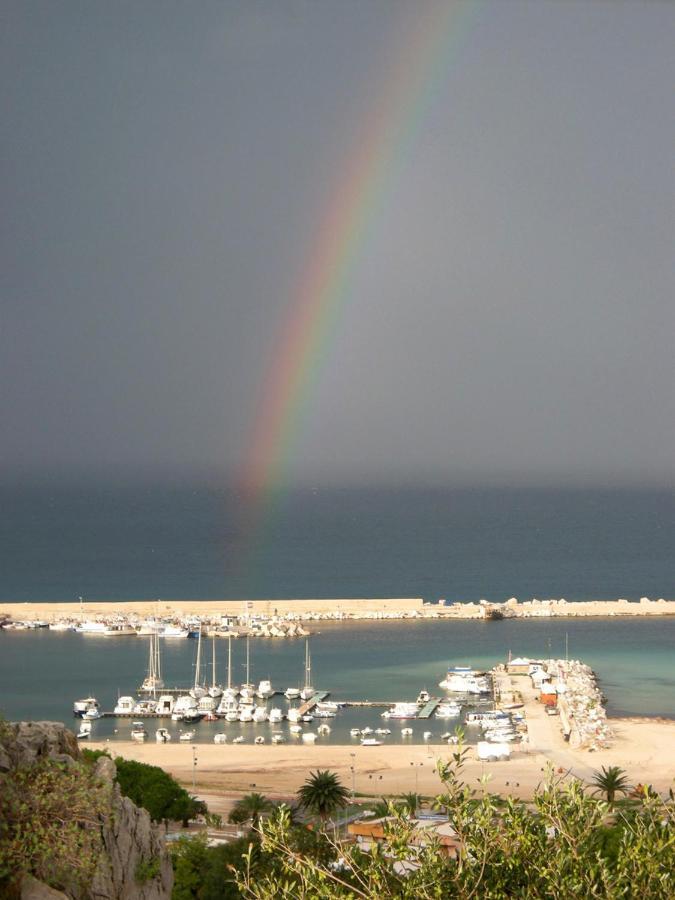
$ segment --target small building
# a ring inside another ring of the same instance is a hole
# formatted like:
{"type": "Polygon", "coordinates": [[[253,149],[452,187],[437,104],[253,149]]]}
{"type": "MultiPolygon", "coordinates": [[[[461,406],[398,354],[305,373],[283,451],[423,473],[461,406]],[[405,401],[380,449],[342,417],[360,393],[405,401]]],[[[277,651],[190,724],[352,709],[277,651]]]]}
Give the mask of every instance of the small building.
{"type": "MultiPolygon", "coordinates": [[[[433,816],[425,817],[421,816],[407,820],[414,828],[410,843],[411,847],[424,847],[432,841],[438,841],[444,854],[451,858],[456,858],[461,844],[460,840],[450,822],[444,816],[433,816]]],[[[360,849],[368,853],[375,843],[381,844],[384,840],[388,823],[395,821],[391,816],[372,820],[358,820],[348,825],[348,834],[354,838],[360,849]]],[[[405,869],[416,868],[413,857],[410,862],[404,865],[405,869]]]]}
{"type": "Polygon", "coordinates": [[[507,670],[509,674],[518,675],[525,675],[529,674],[529,669],[531,662],[528,658],[517,657],[510,660],[507,664],[507,670]]]}
{"type": "Polygon", "coordinates": [[[557,706],[557,688],[549,682],[543,682],[540,687],[540,702],[547,706],[557,706]]]}

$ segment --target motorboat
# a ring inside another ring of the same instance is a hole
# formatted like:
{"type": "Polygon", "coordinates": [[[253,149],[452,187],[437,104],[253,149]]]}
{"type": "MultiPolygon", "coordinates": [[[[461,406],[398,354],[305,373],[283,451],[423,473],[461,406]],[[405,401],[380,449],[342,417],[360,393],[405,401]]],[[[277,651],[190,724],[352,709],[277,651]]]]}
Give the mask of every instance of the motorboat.
{"type": "Polygon", "coordinates": [[[266,706],[261,705],[256,707],[253,713],[253,721],[259,723],[264,722],[268,720],[269,716],[266,706]]]}
{"type": "Polygon", "coordinates": [[[159,637],[170,638],[188,638],[188,630],[180,626],[168,624],[160,630],[157,633],[159,637]]]}
{"type": "Polygon", "coordinates": [[[336,714],[340,707],[338,703],[330,701],[322,701],[317,703],[315,709],[322,711],[330,712],[336,714]]]}
{"type": "Polygon", "coordinates": [[[300,696],[300,689],[293,687],[289,687],[285,690],[284,695],[286,699],[291,700],[298,699],[300,696]]]}
{"type": "Polygon", "coordinates": [[[116,705],[113,710],[114,714],[118,715],[133,714],[134,708],[136,702],[134,698],[130,696],[122,696],[119,697],[116,705]]]}
{"type": "Polygon", "coordinates": [[[294,734],[298,734],[302,733],[302,726],[298,724],[291,724],[289,727],[289,731],[294,734]]]}
{"type": "Polygon", "coordinates": [[[362,729],[361,730],[361,734],[364,735],[368,735],[373,733],[373,729],[368,726],[362,729]]]}
{"type": "Polygon", "coordinates": [[[261,699],[266,700],[274,696],[275,692],[273,688],[269,679],[260,681],[256,693],[257,697],[261,699]]]}
{"type": "Polygon", "coordinates": [[[198,701],[188,693],[177,697],[173,706],[173,711],[183,714],[190,712],[198,711],[198,701]]]}
{"type": "Polygon", "coordinates": [[[140,721],[136,721],[132,723],[131,732],[131,736],[132,740],[139,741],[144,741],[147,737],[147,732],[145,728],[144,723],[140,721]]]}
{"type": "Polygon", "coordinates": [[[304,732],[302,735],[303,742],[310,743],[314,743],[317,739],[317,735],[312,732],[304,732]]]}
{"type": "Polygon", "coordinates": [[[260,745],[265,743],[265,737],[261,735],[257,735],[254,740],[254,744],[259,745],[260,745]]]}
{"type": "Polygon", "coordinates": [[[432,738],[433,734],[429,731],[425,731],[424,733],[423,731],[423,739],[428,741],[432,738]]]}
{"type": "Polygon", "coordinates": [[[148,699],[141,699],[134,704],[133,713],[140,716],[148,715],[156,713],[156,701],[148,699]]]}
{"type": "Polygon", "coordinates": [[[327,719],[336,717],[336,713],[333,711],[314,707],[312,713],[315,717],[327,719]]]}
{"type": "Polygon", "coordinates": [[[411,736],[413,733],[413,729],[408,727],[406,727],[401,729],[401,736],[411,736]]]}
{"type": "Polygon", "coordinates": [[[331,729],[329,725],[322,723],[317,727],[317,733],[321,735],[327,735],[331,733],[331,729]]]}
{"type": "Polygon", "coordinates": [[[236,708],[228,711],[225,715],[225,720],[228,722],[234,722],[239,720],[240,712],[238,706],[236,708]]]}
{"type": "Polygon", "coordinates": [[[105,622],[91,621],[84,621],[75,627],[75,631],[80,634],[101,635],[105,632],[107,626],[105,622]]]}
{"type": "Polygon", "coordinates": [[[390,709],[388,718],[396,718],[400,719],[411,718],[416,718],[418,711],[417,703],[407,702],[398,702],[390,709]]]}
{"type": "Polygon", "coordinates": [[[80,728],[77,734],[77,739],[81,740],[90,738],[92,730],[92,722],[88,720],[83,720],[80,725],[80,728]]]}
{"type": "Polygon", "coordinates": [[[308,713],[307,713],[305,714],[304,714],[300,717],[302,722],[308,723],[313,721],[314,716],[308,713]]]}
{"type": "Polygon", "coordinates": [[[296,722],[300,721],[301,715],[298,708],[293,707],[288,710],[287,714],[287,718],[289,722],[296,722]]]}
{"type": "Polygon", "coordinates": [[[156,741],[159,743],[168,743],[171,739],[171,734],[165,727],[161,727],[156,730],[155,735],[156,741]]]}
{"type": "Polygon", "coordinates": [[[74,701],[73,708],[73,714],[77,717],[83,718],[88,710],[93,707],[98,710],[99,706],[97,699],[93,697],[88,697],[86,698],[74,701]]]}
{"type": "Polygon", "coordinates": [[[187,710],[183,715],[183,721],[187,723],[193,724],[201,721],[203,717],[203,713],[197,710],[187,710]]]}
{"type": "Polygon", "coordinates": [[[223,732],[214,735],[213,741],[217,744],[225,744],[227,741],[227,735],[223,732]]]}
{"type": "Polygon", "coordinates": [[[449,667],[446,676],[439,684],[440,687],[449,692],[456,693],[475,694],[488,693],[489,689],[487,679],[471,668],[458,666],[460,667],[449,667]]]}
{"type": "Polygon", "coordinates": [[[284,742],[284,737],[280,734],[273,734],[271,738],[271,743],[274,744],[280,744],[284,742]]]}
{"type": "Polygon", "coordinates": [[[239,722],[254,722],[253,713],[253,707],[245,706],[241,706],[239,714],[239,722]]]}
{"type": "Polygon", "coordinates": [[[279,708],[273,707],[269,712],[269,723],[280,723],[283,719],[283,711],[279,708]]]}
{"type": "Polygon", "coordinates": [[[160,696],[157,702],[156,713],[163,715],[171,714],[174,707],[174,699],[173,695],[165,694],[160,696]]]}
{"type": "Polygon", "coordinates": [[[458,704],[452,703],[441,703],[437,708],[435,714],[436,718],[457,718],[461,713],[461,708],[458,704]]]}
{"type": "Polygon", "coordinates": [[[361,735],[361,730],[357,728],[352,728],[350,731],[350,735],[353,737],[360,737],[361,735]]]}
{"type": "Polygon", "coordinates": [[[244,737],[240,735],[233,739],[232,743],[235,744],[243,744],[245,740],[245,738],[244,737]]]}
{"type": "Polygon", "coordinates": [[[207,722],[211,722],[218,721],[218,716],[212,711],[208,711],[210,712],[207,712],[203,719],[203,720],[207,722]]]}
{"type": "Polygon", "coordinates": [[[194,739],[195,735],[195,730],[190,730],[188,731],[181,731],[179,737],[179,742],[190,742],[194,739]]]}
{"type": "Polygon", "coordinates": [[[216,712],[219,715],[226,715],[231,712],[238,712],[238,703],[236,699],[225,694],[224,693],[217,707],[216,712]]]}
{"type": "Polygon", "coordinates": [[[418,706],[423,706],[427,704],[430,700],[430,696],[427,690],[425,688],[419,692],[416,702],[418,706]]]}
{"type": "Polygon", "coordinates": [[[382,735],[389,735],[391,734],[391,730],[386,728],[377,728],[379,729],[375,729],[375,734],[382,735]]]}
{"type": "Polygon", "coordinates": [[[360,742],[362,746],[378,746],[382,745],[382,741],[375,738],[363,738],[360,742]]]}
{"type": "Polygon", "coordinates": [[[111,636],[115,637],[124,636],[136,636],[137,632],[136,629],[129,625],[125,624],[107,624],[101,634],[104,636],[111,636]]]}
{"type": "Polygon", "coordinates": [[[98,707],[90,706],[86,711],[83,718],[89,720],[94,720],[102,717],[102,713],[98,707]]]}

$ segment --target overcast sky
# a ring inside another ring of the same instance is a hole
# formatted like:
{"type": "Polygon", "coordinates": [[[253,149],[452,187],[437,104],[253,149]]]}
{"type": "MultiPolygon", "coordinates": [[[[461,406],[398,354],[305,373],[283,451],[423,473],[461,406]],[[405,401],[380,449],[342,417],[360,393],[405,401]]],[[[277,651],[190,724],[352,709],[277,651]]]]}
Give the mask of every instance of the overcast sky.
{"type": "MultiPolygon", "coordinates": [[[[28,469],[223,469],[242,465],[265,376],[312,251],[315,231],[378,105],[378,98],[416,17],[433,13],[425,0],[252,0],[188,3],[3,0],[0,34],[1,164],[1,457],[5,474],[28,469]]],[[[291,476],[308,481],[574,482],[671,483],[675,464],[675,113],[675,4],[667,2],[495,0],[470,13],[431,103],[374,216],[358,264],[311,388],[294,449],[291,476]]]]}

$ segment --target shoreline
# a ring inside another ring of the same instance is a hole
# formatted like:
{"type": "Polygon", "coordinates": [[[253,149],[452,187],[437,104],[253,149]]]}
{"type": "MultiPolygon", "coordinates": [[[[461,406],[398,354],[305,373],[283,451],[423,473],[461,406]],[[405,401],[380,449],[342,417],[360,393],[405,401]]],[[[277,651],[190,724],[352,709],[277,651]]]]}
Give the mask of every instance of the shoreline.
{"type": "MultiPolygon", "coordinates": [[[[194,770],[195,794],[209,798],[215,812],[229,807],[231,798],[252,790],[279,797],[293,795],[313,770],[326,768],[335,771],[348,789],[355,788],[356,795],[377,797],[416,791],[430,797],[442,789],[435,769],[437,760],[450,758],[454,748],[443,745],[382,746],[370,748],[359,745],[335,744],[321,746],[196,744],[197,767],[193,770],[193,744],[140,744],[129,741],[92,742],[91,748],[162,767],[191,791],[194,770]]],[[[626,770],[630,784],[650,784],[662,794],[672,787],[675,774],[675,721],[628,718],[610,719],[615,736],[611,748],[591,752],[572,749],[542,710],[528,750],[515,752],[506,762],[481,763],[471,753],[462,771],[462,781],[479,790],[482,775],[490,775],[489,790],[502,795],[514,795],[529,801],[551,765],[560,774],[568,772],[588,784],[601,766],[617,765],[626,770]]]]}
{"type": "Polygon", "coordinates": [[[40,620],[50,623],[60,620],[80,621],[92,618],[120,617],[132,619],[150,617],[177,619],[194,616],[206,621],[232,616],[242,621],[253,619],[296,621],[334,621],[343,622],[369,620],[445,619],[478,620],[561,618],[611,618],[675,616],[675,600],[642,598],[638,601],[618,600],[591,600],[569,601],[562,599],[519,601],[513,598],[502,603],[474,602],[458,602],[447,605],[425,603],[422,598],[365,598],[361,599],[271,600],[161,600],[61,602],[35,601],[0,603],[0,617],[13,622],[22,622],[40,620]]]}

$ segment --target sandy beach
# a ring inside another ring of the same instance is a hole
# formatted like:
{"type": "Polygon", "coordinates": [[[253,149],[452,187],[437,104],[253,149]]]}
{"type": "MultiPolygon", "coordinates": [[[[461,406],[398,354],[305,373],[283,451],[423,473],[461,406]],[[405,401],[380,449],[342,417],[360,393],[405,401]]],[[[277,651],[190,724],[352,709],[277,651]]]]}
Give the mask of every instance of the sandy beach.
{"type": "MultiPolygon", "coordinates": [[[[427,795],[439,793],[441,786],[436,770],[436,760],[449,758],[453,748],[446,745],[431,745],[363,747],[359,745],[221,745],[197,744],[195,754],[198,762],[193,771],[193,750],[190,744],[158,744],[149,741],[145,744],[129,742],[113,742],[91,745],[124,757],[161,766],[192,791],[194,770],[196,794],[206,799],[213,811],[221,812],[229,807],[233,795],[254,790],[279,798],[292,796],[313,769],[336,770],[345,786],[355,788],[356,794],[377,796],[415,791],[427,795]]],[[[593,752],[571,749],[561,736],[557,721],[535,707],[528,717],[530,732],[529,749],[518,748],[507,762],[483,763],[474,758],[472,750],[464,769],[465,781],[478,787],[477,781],[484,773],[490,775],[490,791],[530,798],[548,765],[588,781],[601,766],[617,765],[626,770],[632,784],[649,783],[662,793],[672,786],[675,775],[675,721],[639,719],[611,719],[615,737],[610,749],[593,752]]]]}

